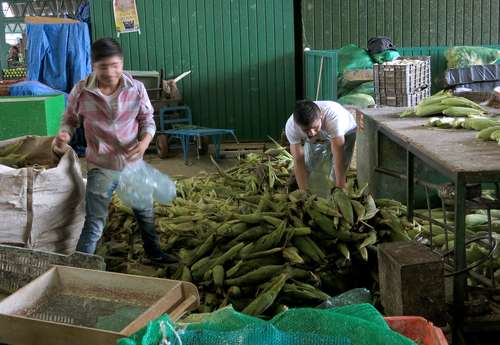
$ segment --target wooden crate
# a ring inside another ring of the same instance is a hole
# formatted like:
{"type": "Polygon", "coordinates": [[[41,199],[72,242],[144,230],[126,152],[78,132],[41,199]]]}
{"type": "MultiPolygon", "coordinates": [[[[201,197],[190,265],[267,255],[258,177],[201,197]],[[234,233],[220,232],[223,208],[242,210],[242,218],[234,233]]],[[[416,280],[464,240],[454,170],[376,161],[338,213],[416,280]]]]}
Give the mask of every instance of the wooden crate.
{"type": "Polygon", "coordinates": [[[174,321],[180,318],[185,312],[196,309],[199,305],[199,296],[196,287],[190,283],[179,281],[59,266],[54,266],[50,270],[0,302],[0,343],[16,344],[61,345],[115,344],[118,339],[132,335],[152,320],[165,313],[174,321]]]}
{"type": "Polygon", "coordinates": [[[426,88],[431,86],[431,73],[430,56],[417,56],[413,57],[402,57],[400,59],[415,60],[414,64],[403,65],[381,64],[374,64],[373,72],[375,93],[394,94],[412,94],[426,88]]]}
{"type": "MultiPolygon", "coordinates": [[[[237,157],[238,155],[243,156],[249,153],[263,153],[266,149],[266,143],[225,143],[221,144],[221,148],[220,152],[222,157],[237,157]]],[[[209,147],[209,152],[214,155],[215,152],[215,147],[212,143],[209,147]]]]}

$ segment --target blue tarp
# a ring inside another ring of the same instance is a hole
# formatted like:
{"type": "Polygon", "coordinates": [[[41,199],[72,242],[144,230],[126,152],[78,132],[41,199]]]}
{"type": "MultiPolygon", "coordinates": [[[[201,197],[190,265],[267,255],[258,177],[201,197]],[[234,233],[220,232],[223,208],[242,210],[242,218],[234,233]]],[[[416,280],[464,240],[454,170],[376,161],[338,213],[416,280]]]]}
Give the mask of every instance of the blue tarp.
{"type": "Polygon", "coordinates": [[[87,23],[81,23],[59,24],[27,24],[28,48],[27,54],[28,74],[27,79],[39,81],[54,89],[66,92],[70,92],[73,86],[79,81],[85,78],[91,71],[91,56],[90,51],[91,47],[89,31],[87,23]]]}
{"type": "Polygon", "coordinates": [[[58,94],[63,94],[65,98],[65,103],[67,100],[68,94],[62,91],[56,90],[40,82],[36,81],[23,81],[14,84],[9,87],[9,92],[11,96],[40,96],[58,94]]]}

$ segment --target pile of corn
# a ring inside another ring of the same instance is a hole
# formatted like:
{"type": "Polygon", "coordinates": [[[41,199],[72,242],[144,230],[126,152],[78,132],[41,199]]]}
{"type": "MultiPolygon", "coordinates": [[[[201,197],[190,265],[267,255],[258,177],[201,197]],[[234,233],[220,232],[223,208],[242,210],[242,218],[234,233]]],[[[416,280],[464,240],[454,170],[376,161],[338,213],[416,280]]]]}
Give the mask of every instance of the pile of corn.
{"type": "Polygon", "coordinates": [[[401,117],[415,116],[420,117],[424,117],[439,114],[455,117],[464,117],[481,115],[486,113],[487,111],[478,104],[463,97],[452,96],[452,93],[445,91],[440,91],[434,95],[425,99],[414,108],[410,108],[401,114],[401,117]]]}
{"type": "Polygon", "coordinates": [[[273,315],[289,306],[316,306],[332,295],[360,286],[372,287],[374,283],[373,271],[374,261],[369,259],[372,245],[381,241],[408,240],[407,230],[415,228],[404,218],[405,209],[400,203],[390,200],[374,200],[363,187],[357,187],[354,179],[350,179],[346,191],[335,189],[330,199],[324,199],[299,191],[288,192],[287,179],[294,160],[285,149],[279,147],[258,155],[250,154],[235,167],[215,174],[205,174],[178,181],[178,197],[169,205],[155,205],[157,228],[161,235],[163,249],[178,256],[179,264],[159,267],[147,264],[142,257],[143,252],[139,236],[133,236],[136,225],[132,212],[115,197],[111,206],[108,227],[103,241],[97,253],[104,256],[110,270],[189,281],[193,282],[201,292],[202,303],[199,312],[209,312],[231,304],[236,309],[252,315],[273,315]]]}

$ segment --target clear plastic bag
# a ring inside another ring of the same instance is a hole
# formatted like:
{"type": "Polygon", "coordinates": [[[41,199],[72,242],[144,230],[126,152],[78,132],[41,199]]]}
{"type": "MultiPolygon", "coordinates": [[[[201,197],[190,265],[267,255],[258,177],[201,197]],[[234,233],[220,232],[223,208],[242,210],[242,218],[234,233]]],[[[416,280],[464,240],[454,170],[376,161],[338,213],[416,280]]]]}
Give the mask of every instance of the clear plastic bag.
{"type": "Polygon", "coordinates": [[[370,304],[372,300],[372,296],[370,291],[365,288],[355,288],[333,297],[331,297],[316,308],[325,309],[346,306],[356,304],[361,304],[366,303],[370,304]]]}
{"type": "Polygon", "coordinates": [[[333,167],[331,147],[329,139],[320,134],[321,140],[323,142],[317,143],[306,142],[304,146],[305,162],[308,173],[308,187],[310,192],[322,197],[328,197],[331,193],[333,187],[332,172],[333,167]]]}
{"type": "Polygon", "coordinates": [[[135,209],[144,209],[152,207],[153,199],[163,204],[170,202],[176,197],[176,184],[170,178],[142,160],[127,166],[121,173],[119,183],[116,191],[121,200],[128,206],[135,209]]]}

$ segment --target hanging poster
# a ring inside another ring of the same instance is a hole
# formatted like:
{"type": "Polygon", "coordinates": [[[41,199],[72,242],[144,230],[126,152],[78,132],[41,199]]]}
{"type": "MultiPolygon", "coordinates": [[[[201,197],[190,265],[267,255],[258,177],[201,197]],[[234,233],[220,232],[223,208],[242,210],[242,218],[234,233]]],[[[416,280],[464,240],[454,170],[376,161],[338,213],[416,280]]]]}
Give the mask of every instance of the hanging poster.
{"type": "Polygon", "coordinates": [[[135,32],[140,31],[139,25],[139,21],[136,4],[135,0],[113,0],[113,6],[115,21],[116,28],[118,35],[121,33],[135,32]]]}

